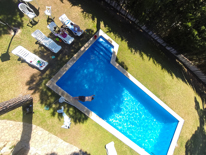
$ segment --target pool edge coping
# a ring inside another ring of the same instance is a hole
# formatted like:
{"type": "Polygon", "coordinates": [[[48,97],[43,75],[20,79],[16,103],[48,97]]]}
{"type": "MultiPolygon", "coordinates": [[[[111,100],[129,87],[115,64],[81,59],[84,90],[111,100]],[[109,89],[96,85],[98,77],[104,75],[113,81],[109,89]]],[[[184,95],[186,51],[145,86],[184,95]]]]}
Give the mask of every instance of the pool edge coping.
{"type": "Polygon", "coordinates": [[[184,120],[169,107],[157,97],[149,90],[136,79],[129,73],[116,62],[116,58],[118,51],[119,45],[100,29],[100,30],[96,32],[96,33],[69,61],[53,76],[53,78],[48,81],[46,85],[47,86],[61,96],[63,96],[72,105],[84,113],[93,120],[97,123],[115,136],[138,153],[142,155],[142,154],[146,155],[150,153],[147,152],[117,130],[102,119],[79,102],[73,99],[71,95],[70,95],[58,86],[57,87],[56,83],[65,73],[87,50],[100,36],[102,36],[111,43],[114,47],[111,60],[110,63],[135,84],[139,87],[147,94],[159,104],[166,110],[174,117],[179,121],[176,129],[172,139],[171,144],[168,150],[167,155],[171,155],[173,154],[183,126],[184,122],[184,120]]]}

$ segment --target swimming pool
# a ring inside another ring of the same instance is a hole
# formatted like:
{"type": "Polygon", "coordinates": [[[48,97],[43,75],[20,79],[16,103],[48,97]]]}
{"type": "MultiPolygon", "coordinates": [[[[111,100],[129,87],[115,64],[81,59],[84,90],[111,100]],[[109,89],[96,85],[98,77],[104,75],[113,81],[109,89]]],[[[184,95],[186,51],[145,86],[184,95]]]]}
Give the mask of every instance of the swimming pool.
{"type": "MultiPolygon", "coordinates": [[[[97,40],[93,40],[93,42],[73,63],[67,64],[68,71],[64,69],[63,76],[58,75],[58,79],[52,82],[55,86],[60,88],[60,96],[62,91],[72,96],[89,95],[95,94],[95,99],[91,102],[82,102],[82,104],[101,118],[113,128],[119,132],[118,137],[124,142],[129,140],[129,146],[135,149],[137,146],[144,149],[136,152],[143,154],[154,154],[163,155],[173,153],[175,145],[171,147],[172,143],[176,143],[180,132],[184,121],[168,107],[158,99],[148,90],[137,82],[127,76],[117,69],[114,63],[109,63],[114,56],[115,47],[108,41],[101,35],[97,40]]],[[[114,134],[114,131],[109,131],[114,134]]]]}

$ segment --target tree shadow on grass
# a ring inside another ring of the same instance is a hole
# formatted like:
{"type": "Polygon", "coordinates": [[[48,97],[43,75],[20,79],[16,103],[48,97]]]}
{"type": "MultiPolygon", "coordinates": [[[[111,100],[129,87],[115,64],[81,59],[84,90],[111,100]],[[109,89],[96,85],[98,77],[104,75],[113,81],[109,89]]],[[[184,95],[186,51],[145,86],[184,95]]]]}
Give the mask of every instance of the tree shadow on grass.
{"type": "MultiPolygon", "coordinates": [[[[61,97],[60,96],[46,86],[46,84],[62,67],[64,65],[72,58],[74,54],[76,54],[81,47],[91,38],[94,34],[93,30],[87,29],[87,33],[83,33],[83,35],[79,37],[73,36],[72,32],[68,32],[70,36],[74,37],[75,39],[73,43],[69,45],[64,43],[65,42],[60,42],[56,41],[56,36],[51,33],[46,37],[48,37],[55,41],[56,43],[62,47],[62,49],[56,54],[52,52],[48,49],[37,42],[35,43],[39,44],[39,48],[32,53],[34,53],[49,63],[46,69],[46,70],[35,73],[31,76],[29,81],[26,82],[28,89],[33,91],[32,95],[33,94],[39,93],[40,95],[40,103],[44,106],[48,106],[51,110],[52,108],[51,115],[52,116],[54,116],[58,114],[57,110],[61,108],[62,105],[63,105],[65,109],[65,113],[69,115],[69,116],[75,124],[78,123],[83,123],[87,121],[88,117],[80,111],[74,107],[68,104],[60,104],[57,100],[61,97]],[[56,56],[53,59],[52,56],[56,56]]],[[[62,119],[62,115],[58,115],[58,119],[62,119]]]]}
{"type": "Polygon", "coordinates": [[[200,108],[199,103],[196,98],[196,97],[194,98],[195,102],[195,109],[196,109],[199,116],[199,123],[200,125],[192,136],[187,142],[185,146],[186,150],[185,148],[185,154],[188,155],[201,155],[206,154],[206,133],[204,127],[206,119],[206,111],[205,111],[201,109],[200,108]]]}
{"type": "Polygon", "coordinates": [[[58,115],[58,117],[59,121],[63,119],[64,119],[62,115],[62,114],[57,113],[57,110],[61,109],[62,105],[64,107],[64,111],[71,119],[74,124],[79,124],[79,123],[83,124],[84,123],[88,120],[88,116],[87,116],[79,110],[71,105],[68,104],[64,102],[65,103],[59,103],[58,100],[55,103],[55,105],[49,104],[47,105],[51,107],[52,107],[52,111],[51,115],[53,116],[58,115]]]}
{"type": "MultiPolygon", "coordinates": [[[[18,8],[18,6],[19,2],[16,0],[1,0],[0,3],[1,8],[0,11],[0,19],[1,19],[10,25],[10,26],[19,28],[23,27],[23,21],[22,19],[24,15],[20,11],[18,8]]],[[[0,22],[0,37],[5,34],[9,34],[8,27],[6,25],[2,25],[0,22]]]]}
{"type": "Polygon", "coordinates": [[[8,46],[7,51],[0,56],[1,57],[1,61],[4,62],[10,60],[9,49],[13,39],[15,35],[14,33],[10,41],[8,46]]]}

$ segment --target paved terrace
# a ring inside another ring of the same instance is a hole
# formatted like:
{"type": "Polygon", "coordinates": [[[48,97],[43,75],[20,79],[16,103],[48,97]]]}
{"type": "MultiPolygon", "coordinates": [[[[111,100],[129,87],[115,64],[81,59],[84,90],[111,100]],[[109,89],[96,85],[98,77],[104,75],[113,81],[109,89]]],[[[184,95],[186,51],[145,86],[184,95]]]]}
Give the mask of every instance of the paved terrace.
{"type": "Polygon", "coordinates": [[[65,142],[56,136],[55,136],[41,128],[35,125],[30,124],[26,123],[10,121],[6,120],[0,120],[0,154],[3,155],[13,154],[18,155],[86,155],[86,154],[76,147],[70,144],[65,142]]]}

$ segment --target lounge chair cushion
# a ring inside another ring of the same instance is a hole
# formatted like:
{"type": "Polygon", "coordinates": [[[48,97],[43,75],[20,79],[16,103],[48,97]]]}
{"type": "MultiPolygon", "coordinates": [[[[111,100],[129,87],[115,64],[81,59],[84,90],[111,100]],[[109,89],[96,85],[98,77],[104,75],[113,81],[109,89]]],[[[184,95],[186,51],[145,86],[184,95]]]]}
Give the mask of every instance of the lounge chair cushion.
{"type": "Polygon", "coordinates": [[[68,20],[64,23],[67,25],[72,21],[70,20],[68,20]]]}

